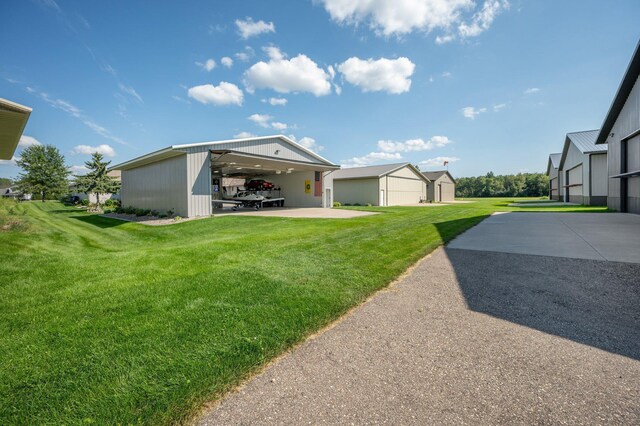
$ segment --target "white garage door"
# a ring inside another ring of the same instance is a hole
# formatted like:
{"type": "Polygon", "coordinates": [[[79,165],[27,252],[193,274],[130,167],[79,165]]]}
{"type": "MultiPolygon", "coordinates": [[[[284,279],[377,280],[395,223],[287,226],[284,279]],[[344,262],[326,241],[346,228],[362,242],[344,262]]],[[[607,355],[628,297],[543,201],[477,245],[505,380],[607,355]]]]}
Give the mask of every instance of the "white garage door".
{"type": "MultiPolygon", "coordinates": [[[[569,171],[568,181],[569,189],[569,196],[582,196],[583,192],[582,186],[583,182],[582,164],[569,171]]],[[[581,202],[581,200],[575,200],[575,202],[581,202]]]]}

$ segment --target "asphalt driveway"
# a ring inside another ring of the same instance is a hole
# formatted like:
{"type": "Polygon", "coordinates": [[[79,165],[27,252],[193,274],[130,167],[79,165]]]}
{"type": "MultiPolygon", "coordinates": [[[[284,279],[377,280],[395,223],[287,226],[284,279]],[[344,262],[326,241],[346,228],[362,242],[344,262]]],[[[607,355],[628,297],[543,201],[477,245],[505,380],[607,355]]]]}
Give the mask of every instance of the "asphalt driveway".
{"type": "MultiPolygon", "coordinates": [[[[286,354],[199,419],[200,424],[441,424],[502,423],[639,424],[640,418],[640,263],[505,252],[487,243],[488,250],[463,247],[464,239],[484,225],[493,228],[494,235],[503,235],[499,224],[489,222],[491,218],[459,237],[454,243],[427,256],[399,282],[378,294],[334,326],[286,354]]],[[[573,214],[563,214],[570,225],[573,214]]]]}

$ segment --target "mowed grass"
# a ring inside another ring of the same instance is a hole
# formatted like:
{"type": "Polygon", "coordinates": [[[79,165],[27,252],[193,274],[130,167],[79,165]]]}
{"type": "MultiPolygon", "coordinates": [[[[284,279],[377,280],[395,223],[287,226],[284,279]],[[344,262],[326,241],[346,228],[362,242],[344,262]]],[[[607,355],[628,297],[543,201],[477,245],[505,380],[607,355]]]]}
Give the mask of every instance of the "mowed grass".
{"type": "MultiPolygon", "coordinates": [[[[152,227],[104,218],[55,202],[0,203],[0,424],[168,424],[189,422],[205,402],[215,399],[274,358],[392,281],[412,263],[497,210],[535,210],[505,207],[513,199],[494,199],[441,207],[367,208],[382,214],[347,220],[294,219],[236,216],[216,217],[161,227],[152,227]]],[[[553,208],[557,211],[603,211],[591,207],[553,208]]]]}

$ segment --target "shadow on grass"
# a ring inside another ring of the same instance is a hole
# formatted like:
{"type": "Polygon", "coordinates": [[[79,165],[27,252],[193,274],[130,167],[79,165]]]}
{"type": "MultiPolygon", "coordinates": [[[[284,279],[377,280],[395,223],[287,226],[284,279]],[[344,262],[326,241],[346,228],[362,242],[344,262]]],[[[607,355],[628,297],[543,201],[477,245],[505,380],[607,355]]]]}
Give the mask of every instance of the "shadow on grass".
{"type": "MultiPolygon", "coordinates": [[[[640,273],[640,264],[605,262],[588,260],[458,249],[444,248],[455,272],[458,284],[469,309],[562,338],[640,361],[640,289],[636,280],[640,273]]],[[[435,224],[443,240],[450,240],[453,223],[445,222],[435,224]]]]}
{"type": "Polygon", "coordinates": [[[98,215],[83,215],[79,216],[70,216],[71,219],[75,219],[80,221],[103,229],[115,227],[125,224],[127,222],[115,219],[103,217],[98,215]]]}

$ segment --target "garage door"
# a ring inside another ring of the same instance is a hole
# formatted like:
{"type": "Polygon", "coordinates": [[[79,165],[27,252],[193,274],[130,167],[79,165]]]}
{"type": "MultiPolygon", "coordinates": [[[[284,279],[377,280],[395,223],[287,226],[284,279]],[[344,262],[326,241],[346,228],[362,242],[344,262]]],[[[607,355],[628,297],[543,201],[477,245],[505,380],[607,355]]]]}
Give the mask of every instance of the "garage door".
{"type": "Polygon", "coordinates": [[[568,171],[569,198],[570,202],[582,203],[583,188],[582,187],[583,182],[582,180],[583,176],[582,171],[582,164],[568,171]]]}
{"type": "Polygon", "coordinates": [[[551,179],[549,183],[550,185],[550,198],[553,199],[558,199],[558,181],[557,177],[552,179],[551,179]]]}
{"type": "Polygon", "coordinates": [[[422,196],[425,197],[426,187],[426,183],[420,179],[414,179],[389,176],[387,183],[388,187],[387,196],[388,198],[387,205],[402,205],[419,203],[422,196]]]}
{"type": "Polygon", "coordinates": [[[455,198],[455,185],[451,182],[446,181],[442,181],[440,185],[442,198],[441,196],[441,201],[453,201],[455,198]]]}

